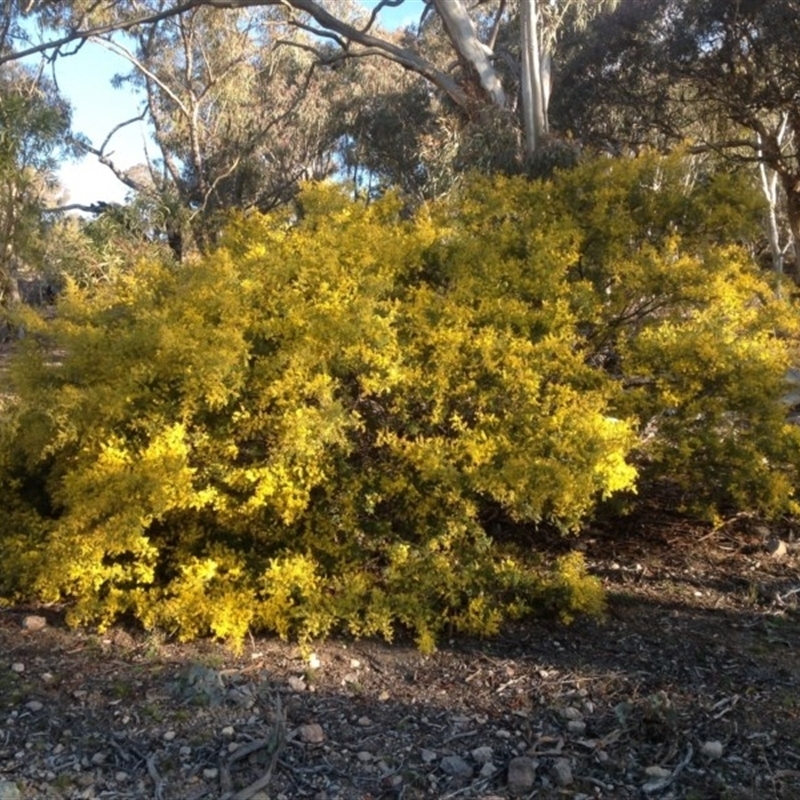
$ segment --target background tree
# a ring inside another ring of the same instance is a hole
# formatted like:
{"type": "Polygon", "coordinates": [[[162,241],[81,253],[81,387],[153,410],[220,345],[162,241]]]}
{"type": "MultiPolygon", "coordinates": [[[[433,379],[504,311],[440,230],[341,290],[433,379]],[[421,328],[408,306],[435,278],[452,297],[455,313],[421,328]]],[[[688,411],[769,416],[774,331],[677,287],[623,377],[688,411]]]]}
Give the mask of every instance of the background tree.
{"type": "Polygon", "coordinates": [[[19,299],[17,279],[24,267],[36,261],[41,241],[40,236],[41,210],[57,187],[53,172],[60,156],[67,152],[70,117],[69,105],[58,95],[53,84],[39,73],[16,65],[7,65],[0,74],[0,304],[8,305],[19,299]]]}
{"type": "Polygon", "coordinates": [[[100,2],[32,2],[29,8],[57,33],[49,43],[0,56],[0,62],[37,50],[57,51],[66,44],[108,34],[114,30],[136,31],[174,16],[190,13],[199,7],[208,6],[220,10],[248,6],[277,8],[287,24],[312,33],[330,44],[326,60],[380,55],[423,77],[452,102],[466,118],[509,112],[519,120],[518,86],[522,87],[526,149],[529,157],[542,145],[548,128],[547,111],[550,94],[550,68],[556,44],[563,30],[574,24],[582,24],[605,7],[614,5],[614,0],[560,0],[541,4],[538,0],[517,4],[501,0],[432,0],[426,5],[427,17],[438,19],[452,47],[446,64],[420,46],[423,42],[413,37],[402,42],[374,28],[379,8],[400,6],[403,0],[382,0],[370,16],[352,17],[352,4],[327,5],[317,0],[263,0],[242,3],[231,0],[192,0],[154,5],[104,0],[100,2]],[[496,48],[501,28],[510,26],[518,31],[516,51],[496,48]],[[460,69],[452,71],[453,52],[460,69]],[[524,25],[519,25],[520,8],[524,25]]]}
{"type": "Polygon", "coordinates": [[[573,130],[581,139],[620,152],[646,144],[668,147],[687,139],[697,151],[714,152],[737,163],[759,166],[761,182],[772,209],[769,233],[774,266],[781,267],[785,247],[781,246],[778,213],[784,211],[795,252],[800,242],[800,105],[800,55],[795,44],[800,40],[800,1],[730,2],[723,0],[648,0],[644,2],[623,1],[615,14],[594,20],[586,37],[577,41],[561,83],[556,113],[560,124],[573,130]]]}
{"type": "Polygon", "coordinates": [[[223,15],[201,7],[137,30],[129,42],[107,36],[99,39],[107,48],[123,56],[133,66],[130,73],[116,77],[116,83],[142,92],[145,118],[150,122],[158,153],[139,174],[115,172],[136,194],[151,198],[175,250],[180,255],[187,234],[202,250],[212,241],[223,211],[234,208],[267,210],[292,197],[300,180],[325,178],[335,169],[332,158],[333,134],[328,123],[332,95],[330,70],[315,69],[314,55],[301,47],[308,36],[287,27],[279,10],[269,7],[262,9],[244,9],[223,15]]]}

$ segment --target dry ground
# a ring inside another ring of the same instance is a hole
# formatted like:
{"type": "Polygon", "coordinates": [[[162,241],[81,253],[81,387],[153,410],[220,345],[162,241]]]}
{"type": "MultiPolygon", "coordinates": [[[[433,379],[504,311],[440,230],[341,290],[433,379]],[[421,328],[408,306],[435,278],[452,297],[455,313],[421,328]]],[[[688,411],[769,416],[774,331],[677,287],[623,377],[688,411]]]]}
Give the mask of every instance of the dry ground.
{"type": "Polygon", "coordinates": [[[177,644],[166,636],[116,629],[103,634],[65,629],[58,609],[17,608],[0,611],[0,798],[153,798],[157,800],[314,798],[324,800],[511,797],[562,798],[736,800],[800,798],[800,628],[798,556],[789,524],[768,531],[744,519],[715,532],[652,514],[620,529],[588,532],[579,542],[594,573],[601,576],[609,591],[609,613],[604,621],[580,620],[570,627],[539,621],[512,626],[496,639],[445,641],[437,654],[424,658],[408,644],[337,639],[318,645],[310,659],[295,646],[269,638],[253,638],[239,657],[215,643],[177,644]],[[790,544],[782,558],[771,557],[765,542],[775,534],[790,544]],[[31,614],[48,618],[44,630],[24,629],[31,614]],[[522,782],[509,784],[509,764],[523,768],[522,782]]]}

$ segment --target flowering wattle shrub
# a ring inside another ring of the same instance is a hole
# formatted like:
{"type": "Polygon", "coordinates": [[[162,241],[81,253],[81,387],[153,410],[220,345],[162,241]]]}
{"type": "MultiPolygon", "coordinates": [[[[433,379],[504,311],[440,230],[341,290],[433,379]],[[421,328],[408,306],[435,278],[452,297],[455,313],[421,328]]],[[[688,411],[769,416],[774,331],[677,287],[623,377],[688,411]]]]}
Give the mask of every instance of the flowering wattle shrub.
{"type": "Polygon", "coordinates": [[[398,626],[413,630],[421,647],[429,650],[444,627],[488,635],[506,619],[544,608],[569,616],[602,610],[602,592],[576,555],[544,564],[535,555],[536,524],[546,522],[568,532],[580,526],[601,499],[636,490],[638,470],[667,475],[691,488],[704,475],[699,501],[783,510],[792,507],[799,437],[785,424],[779,402],[793,318],[730,239],[744,232],[751,215],[740,193],[714,183],[687,190],[679,160],[594,162],[545,182],[475,179],[459,194],[407,216],[393,195],[369,205],[351,201],[336,185],[308,186],[293,209],[234,219],[218,251],[185,265],[142,263],[112,284],[67,290],[51,323],[32,317],[13,372],[17,401],[4,411],[0,435],[0,488],[9,500],[0,511],[0,593],[71,601],[70,620],[106,625],[123,613],[189,637],[211,633],[238,642],[252,628],[307,639],[339,629],[391,638],[398,626]],[[495,541],[489,521],[499,519],[515,534],[495,541]]]}

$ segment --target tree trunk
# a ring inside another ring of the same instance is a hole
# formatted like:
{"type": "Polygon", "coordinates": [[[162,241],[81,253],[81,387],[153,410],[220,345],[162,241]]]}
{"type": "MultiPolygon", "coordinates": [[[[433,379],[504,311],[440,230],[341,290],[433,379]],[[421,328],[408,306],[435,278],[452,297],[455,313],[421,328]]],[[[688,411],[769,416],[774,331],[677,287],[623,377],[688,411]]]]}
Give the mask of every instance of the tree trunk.
{"type": "Polygon", "coordinates": [[[780,242],[780,228],[778,220],[778,174],[762,161],[759,164],[759,172],[761,183],[761,188],[768,205],[767,216],[767,231],[773,269],[779,275],[784,272],[784,252],[780,242]]]}
{"type": "Polygon", "coordinates": [[[546,136],[548,128],[547,113],[547,106],[549,99],[549,55],[543,59],[540,47],[540,15],[538,0],[529,0],[521,4],[522,86],[523,118],[526,146],[526,157],[531,158],[546,136]]]}
{"type": "Polygon", "coordinates": [[[434,5],[443,23],[446,32],[461,61],[477,76],[479,84],[494,106],[504,108],[507,102],[500,78],[491,60],[493,53],[489,47],[480,41],[474,24],[461,0],[433,0],[434,5]]]}
{"type": "Polygon", "coordinates": [[[786,193],[787,207],[787,217],[792,236],[794,256],[794,270],[797,277],[800,278],[800,233],[800,174],[794,173],[794,174],[781,176],[784,189],[786,193]]]}

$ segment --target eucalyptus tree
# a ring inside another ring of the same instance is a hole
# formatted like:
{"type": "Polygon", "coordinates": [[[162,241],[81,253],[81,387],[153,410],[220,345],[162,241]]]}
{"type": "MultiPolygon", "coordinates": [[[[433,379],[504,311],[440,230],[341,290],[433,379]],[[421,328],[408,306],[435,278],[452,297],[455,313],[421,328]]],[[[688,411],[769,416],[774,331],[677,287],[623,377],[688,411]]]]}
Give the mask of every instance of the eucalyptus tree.
{"type": "Polygon", "coordinates": [[[7,65],[0,73],[0,304],[7,305],[19,299],[17,280],[21,271],[36,259],[40,238],[41,211],[57,189],[57,182],[53,171],[60,156],[69,151],[68,136],[71,114],[69,106],[57,92],[55,86],[41,72],[17,65],[7,65]]]}
{"type": "Polygon", "coordinates": [[[423,49],[415,36],[400,40],[375,28],[378,13],[382,8],[403,6],[404,0],[380,0],[370,13],[365,10],[360,19],[352,14],[357,5],[352,2],[317,0],[160,0],[154,3],[131,0],[29,0],[29,13],[38,15],[54,30],[50,41],[0,55],[0,62],[36,51],[55,53],[72,43],[122,30],[136,32],[172,17],[178,17],[204,6],[229,13],[246,7],[273,8],[282,14],[286,24],[303,30],[328,43],[324,59],[329,63],[348,58],[381,56],[421,76],[445,96],[468,119],[491,111],[519,115],[518,95],[522,87],[522,120],[528,157],[543,144],[547,134],[551,66],[559,37],[566,27],[582,24],[603,9],[615,5],[613,0],[425,0],[423,18],[434,16],[447,34],[451,49],[445,63],[423,49]],[[517,46],[506,49],[497,47],[500,29],[517,27],[517,46]],[[454,54],[460,68],[455,73],[451,68],[454,54]]]}
{"type": "Polygon", "coordinates": [[[279,8],[244,8],[222,15],[209,8],[198,7],[129,32],[126,37],[103,35],[96,40],[125,59],[131,68],[127,74],[115,76],[116,85],[130,87],[142,96],[144,117],[149,121],[158,152],[138,174],[116,170],[119,177],[139,196],[149,197],[177,255],[182,253],[189,233],[193,243],[202,249],[210,243],[221,213],[231,208],[268,210],[291,197],[300,180],[326,178],[335,168],[333,157],[334,135],[328,120],[334,92],[330,71],[317,66],[314,54],[303,46],[308,36],[288,27],[279,8]]]}
{"type": "Polygon", "coordinates": [[[768,234],[774,267],[781,271],[787,244],[797,253],[800,246],[800,49],[800,0],[738,0],[623,0],[615,13],[596,20],[569,55],[556,111],[561,124],[574,130],[583,139],[617,151],[654,143],[663,148],[685,140],[694,151],[718,154],[734,163],[754,166],[769,206],[768,234]],[[783,242],[780,220],[784,219],[789,232],[788,242],[783,242]]]}

